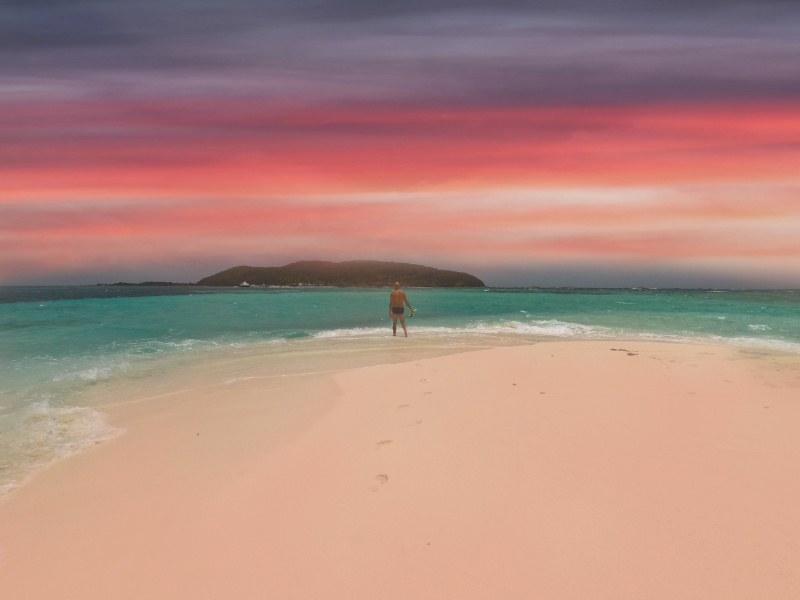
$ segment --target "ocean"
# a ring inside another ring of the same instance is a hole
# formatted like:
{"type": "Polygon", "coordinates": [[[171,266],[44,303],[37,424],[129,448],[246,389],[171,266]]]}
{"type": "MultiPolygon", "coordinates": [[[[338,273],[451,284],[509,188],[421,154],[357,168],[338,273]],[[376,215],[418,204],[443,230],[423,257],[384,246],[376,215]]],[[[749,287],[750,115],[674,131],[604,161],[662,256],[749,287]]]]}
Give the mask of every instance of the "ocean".
{"type": "Polygon", "coordinates": [[[517,289],[406,289],[410,300],[418,312],[408,322],[410,338],[392,338],[388,313],[388,289],[139,287],[74,286],[70,287],[0,287],[0,496],[17,487],[38,470],[56,460],[113,437],[118,432],[106,422],[102,408],[116,403],[123,391],[152,391],[174,372],[213,372],[222,377],[236,377],[238,365],[260,363],[275,377],[341,369],[500,345],[528,344],[549,339],[694,341],[800,354],[800,290],[517,289]]]}

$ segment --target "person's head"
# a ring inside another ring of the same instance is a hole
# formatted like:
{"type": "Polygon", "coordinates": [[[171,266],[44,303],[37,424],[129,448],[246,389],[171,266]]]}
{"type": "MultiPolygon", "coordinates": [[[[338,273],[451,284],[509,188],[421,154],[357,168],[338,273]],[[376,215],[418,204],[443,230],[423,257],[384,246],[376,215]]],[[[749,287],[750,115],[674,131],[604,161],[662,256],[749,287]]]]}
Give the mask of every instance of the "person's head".
{"type": "Polygon", "coordinates": [[[396,290],[400,288],[400,286],[399,282],[395,282],[394,285],[394,289],[396,290]]]}

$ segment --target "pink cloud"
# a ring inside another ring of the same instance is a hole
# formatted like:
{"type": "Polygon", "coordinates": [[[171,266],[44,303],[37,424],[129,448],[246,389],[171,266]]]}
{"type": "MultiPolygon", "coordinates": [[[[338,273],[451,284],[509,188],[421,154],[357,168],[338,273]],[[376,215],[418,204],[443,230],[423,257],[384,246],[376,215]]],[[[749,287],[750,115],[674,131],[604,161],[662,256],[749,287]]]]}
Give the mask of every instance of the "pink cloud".
{"type": "Polygon", "coordinates": [[[160,195],[196,197],[330,194],[393,190],[472,189],[517,186],[634,185],[673,185],[701,182],[793,180],[799,159],[800,111],[795,106],[755,104],[735,106],[687,105],[509,109],[343,108],[289,109],[253,101],[129,102],[4,105],[4,117],[0,120],[2,171],[0,199],[42,199],[160,195]]]}
{"type": "Polygon", "coordinates": [[[800,161],[800,108],[778,105],[499,109],[377,108],[292,109],[242,101],[4,104],[0,126],[0,276],[7,280],[33,267],[47,273],[88,264],[156,263],[165,256],[191,259],[251,257],[268,265],[275,257],[396,258],[411,256],[517,264],[546,257],[556,260],[589,260],[784,259],[800,258],[800,190],[796,168],[800,161]]]}
{"type": "Polygon", "coordinates": [[[191,202],[184,200],[136,203],[15,204],[1,206],[0,236],[6,249],[0,262],[7,278],[33,257],[40,268],[47,271],[84,264],[116,264],[157,261],[168,255],[174,258],[251,256],[265,264],[290,250],[303,258],[326,257],[332,258],[430,256],[450,260],[491,260],[506,264],[537,260],[598,260],[658,260],[762,258],[769,259],[800,257],[800,204],[793,188],[763,186],[738,196],[725,186],[680,192],[619,190],[621,201],[595,201],[591,191],[583,190],[584,199],[559,202],[559,190],[536,190],[515,192],[513,204],[503,191],[460,202],[457,194],[413,194],[391,199],[353,198],[270,200],[235,199],[191,202]]]}

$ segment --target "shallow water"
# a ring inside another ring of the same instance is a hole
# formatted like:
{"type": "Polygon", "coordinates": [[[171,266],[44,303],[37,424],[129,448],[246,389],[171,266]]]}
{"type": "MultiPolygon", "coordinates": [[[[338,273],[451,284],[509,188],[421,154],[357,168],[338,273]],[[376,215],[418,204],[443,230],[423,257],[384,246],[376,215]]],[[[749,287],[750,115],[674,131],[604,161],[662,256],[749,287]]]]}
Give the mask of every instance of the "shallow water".
{"type": "Polygon", "coordinates": [[[408,296],[418,312],[408,322],[411,338],[392,339],[388,320],[388,289],[246,289],[182,287],[75,287],[0,287],[0,490],[12,488],[41,466],[115,435],[102,416],[103,405],[113,403],[121,388],[140,389],[160,381],[159,377],[176,370],[215,369],[225,378],[249,361],[259,361],[273,376],[340,369],[489,346],[530,343],[544,338],[700,341],[796,353],[800,351],[800,293],[794,291],[628,290],[409,289],[408,296]]]}

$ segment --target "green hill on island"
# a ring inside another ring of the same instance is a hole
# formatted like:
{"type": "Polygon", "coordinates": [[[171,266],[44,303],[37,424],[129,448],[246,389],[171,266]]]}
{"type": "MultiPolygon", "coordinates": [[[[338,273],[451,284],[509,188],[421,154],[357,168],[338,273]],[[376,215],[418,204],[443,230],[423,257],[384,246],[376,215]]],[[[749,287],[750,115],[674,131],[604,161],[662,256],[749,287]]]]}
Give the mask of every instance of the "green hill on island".
{"type": "Polygon", "coordinates": [[[234,267],[202,279],[196,283],[202,286],[235,286],[245,282],[251,285],[268,285],[285,286],[308,285],[350,287],[377,287],[390,286],[397,280],[405,287],[485,287],[484,283],[476,277],[467,273],[440,269],[414,264],[376,261],[352,261],[337,263],[325,261],[301,261],[278,267],[260,267],[242,266],[234,267]]]}

